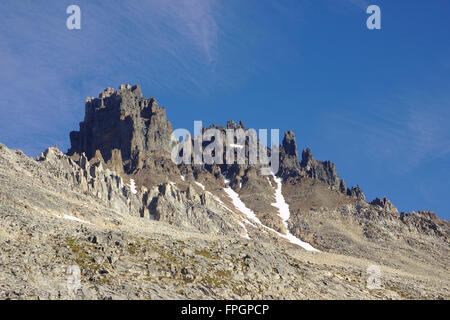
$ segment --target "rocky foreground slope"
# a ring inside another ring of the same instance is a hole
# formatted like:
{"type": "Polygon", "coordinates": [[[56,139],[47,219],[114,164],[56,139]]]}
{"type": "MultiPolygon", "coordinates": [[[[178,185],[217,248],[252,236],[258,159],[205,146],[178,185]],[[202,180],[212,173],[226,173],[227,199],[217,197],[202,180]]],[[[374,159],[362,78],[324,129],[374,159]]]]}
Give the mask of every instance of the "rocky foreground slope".
{"type": "MultiPolygon", "coordinates": [[[[287,131],[280,147],[280,169],[276,175],[261,176],[256,165],[175,165],[169,156],[173,146],[172,126],[154,98],[144,98],[139,86],[122,85],[118,91],[108,88],[96,98],[87,98],[85,118],[79,130],[71,133],[71,148],[66,155],[55,147],[50,148],[34,159],[0,144],[0,298],[23,299],[201,299],[333,299],[337,298],[388,299],[449,299],[450,285],[448,260],[450,227],[448,222],[437,218],[433,212],[401,213],[385,198],[367,202],[360,187],[347,188],[332,162],[314,160],[310,149],[305,149],[299,159],[294,133],[287,131]],[[369,286],[373,268],[380,270],[378,287],[369,286]]],[[[226,127],[211,126],[222,130],[239,127],[245,129],[244,125],[229,121],[226,127]]]]}

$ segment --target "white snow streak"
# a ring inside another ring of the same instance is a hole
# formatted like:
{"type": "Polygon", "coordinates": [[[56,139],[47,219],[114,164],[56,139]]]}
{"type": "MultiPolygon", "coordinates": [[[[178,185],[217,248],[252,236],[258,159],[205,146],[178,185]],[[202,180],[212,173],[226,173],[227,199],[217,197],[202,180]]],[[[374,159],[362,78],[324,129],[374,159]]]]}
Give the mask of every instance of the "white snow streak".
{"type": "Polygon", "coordinates": [[[196,181],[194,182],[201,188],[203,189],[201,190],[205,190],[205,186],[202,184],[196,181]]]}
{"type": "Polygon", "coordinates": [[[230,147],[237,148],[241,149],[245,147],[243,145],[235,144],[229,144],[230,147]]]}
{"type": "Polygon", "coordinates": [[[62,217],[60,216],[57,217],[59,218],[63,218],[65,219],[79,222],[84,223],[90,224],[90,222],[80,219],[76,217],[64,214],[62,217]]]}
{"type": "Polygon", "coordinates": [[[286,228],[288,234],[286,235],[280,233],[273,229],[266,226],[260,221],[252,210],[247,207],[241,200],[238,195],[229,185],[230,181],[226,178],[225,181],[228,187],[223,189],[232,200],[234,206],[245,215],[250,220],[268,230],[275,233],[279,236],[287,240],[292,243],[297,245],[303,248],[308,251],[312,251],[319,252],[319,250],[315,249],[308,243],[304,242],[297,238],[289,232],[287,221],[290,215],[289,207],[284,198],[281,192],[281,179],[274,176],[275,181],[277,182],[276,197],[277,202],[273,205],[279,209],[279,214],[285,224],[286,228]]]}
{"type": "Polygon", "coordinates": [[[243,236],[244,238],[249,239],[250,239],[247,228],[245,226],[242,222],[239,222],[239,225],[243,228],[245,232],[245,236],[243,236]]]}
{"type": "Polygon", "coordinates": [[[182,181],[185,181],[185,177],[182,175],[180,176],[182,181]]]}
{"type": "MultiPolygon", "coordinates": [[[[233,214],[235,214],[235,212],[226,206],[220,198],[211,193],[212,192],[207,191],[208,194],[218,203],[225,209],[232,213],[233,214]]],[[[250,239],[247,228],[245,226],[242,222],[239,222],[239,225],[244,229],[245,233],[245,234],[243,237],[247,239],[250,239]]],[[[249,222],[248,222],[248,223],[252,224],[249,222]]]]}
{"type": "Polygon", "coordinates": [[[221,199],[213,194],[211,192],[207,191],[208,194],[213,197],[213,199],[217,202],[223,207],[227,210],[233,213],[235,212],[233,211],[225,205],[221,199]]]}
{"type": "Polygon", "coordinates": [[[130,183],[129,188],[130,186],[131,191],[133,194],[137,194],[136,186],[135,183],[134,179],[130,179],[130,183]]]}
{"type": "Polygon", "coordinates": [[[275,194],[276,202],[271,205],[279,209],[279,215],[282,219],[286,227],[287,235],[282,235],[292,243],[296,244],[309,251],[314,251],[319,252],[319,251],[306,242],[304,242],[293,235],[290,231],[288,225],[288,221],[290,217],[290,213],[289,206],[286,202],[284,197],[282,194],[282,182],[281,178],[277,177],[274,174],[273,177],[278,187],[275,190],[275,194]]]}
{"type": "Polygon", "coordinates": [[[239,197],[239,195],[230,187],[226,187],[228,188],[224,188],[224,190],[231,199],[233,203],[234,206],[240,211],[245,214],[248,219],[253,221],[258,224],[263,226],[263,225],[260,220],[259,220],[251,209],[247,208],[245,204],[243,203],[239,197]]]}

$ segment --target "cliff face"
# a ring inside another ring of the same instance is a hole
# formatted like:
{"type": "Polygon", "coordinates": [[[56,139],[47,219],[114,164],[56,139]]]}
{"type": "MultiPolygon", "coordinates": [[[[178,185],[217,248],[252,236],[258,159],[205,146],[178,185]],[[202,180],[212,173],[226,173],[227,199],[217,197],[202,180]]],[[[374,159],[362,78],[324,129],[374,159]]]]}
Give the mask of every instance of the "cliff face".
{"type": "Polygon", "coordinates": [[[282,145],[280,149],[280,170],[279,175],[284,179],[288,179],[286,178],[301,176],[301,169],[298,154],[298,150],[295,138],[294,132],[291,131],[286,132],[282,142],[282,145]]]}
{"type": "Polygon", "coordinates": [[[280,151],[280,169],[279,176],[286,180],[303,178],[305,177],[320,181],[328,185],[332,190],[336,190],[348,196],[361,200],[366,200],[363,192],[359,186],[347,188],[344,180],[339,177],[335,164],[330,161],[318,161],[313,157],[310,147],[302,151],[302,157],[300,162],[299,159],[294,132],[289,130],[285,134],[280,151]]]}
{"type": "Polygon", "coordinates": [[[121,158],[126,165],[137,159],[139,152],[147,152],[160,151],[170,153],[172,146],[171,141],[172,127],[166,116],[165,109],[159,107],[154,98],[143,98],[140,86],[121,85],[118,91],[108,87],[104,92],[100,93],[99,98],[88,98],[86,101],[84,121],[80,123],[80,130],[71,132],[70,136],[71,146],[67,154],[72,155],[85,153],[89,159],[95,156],[97,149],[107,163],[113,157],[113,150],[119,150],[121,158]]]}

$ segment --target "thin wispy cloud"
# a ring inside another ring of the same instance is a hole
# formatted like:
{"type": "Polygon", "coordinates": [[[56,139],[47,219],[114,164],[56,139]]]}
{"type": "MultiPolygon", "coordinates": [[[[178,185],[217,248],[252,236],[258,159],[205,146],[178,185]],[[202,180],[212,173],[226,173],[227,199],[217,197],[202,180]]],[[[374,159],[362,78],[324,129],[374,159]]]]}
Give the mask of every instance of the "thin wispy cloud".
{"type": "Polygon", "coordinates": [[[380,106],[373,111],[364,115],[345,112],[335,116],[351,130],[361,135],[363,142],[363,150],[376,159],[390,164],[400,171],[407,172],[427,161],[447,156],[450,152],[450,128],[448,124],[450,120],[450,100],[437,100],[432,98],[424,100],[420,98],[415,99],[409,98],[399,100],[379,102],[380,106]]]}
{"type": "Polygon", "coordinates": [[[123,82],[145,82],[154,88],[161,90],[168,89],[176,91],[208,90],[202,80],[210,70],[217,57],[218,28],[214,15],[216,1],[161,0],[153,1],[132,0],[124,2],[115,2],[111,6],[91,1],[58,1],[44,4],[37,1],[11,1],[0,2],[0,101],[3,115],[0,120],[1,134],[0,139],[13,147],[24,146],[29,137],[39,135],[39,142],[28,150],[35,154],[49,143],[67,144],[67,139],[54,141],[51,137],[67,136],[67,130],[79,121],[79,106],[83,103],[80,99],[80,92],[85,96],[91,95],[108,85],[115,86],[123,82]],[[81,7],[82,17],[82,30],[69,31],[65,26],[67,6],[74,3],[81,7]]]}
{"type": "Polygon", "coordinates": [[[360,9],[366,10],[369,5],[371,4],[369,1],[365,0],[342,0],[343,2],[343,3],[354,6],[360,9]]]}

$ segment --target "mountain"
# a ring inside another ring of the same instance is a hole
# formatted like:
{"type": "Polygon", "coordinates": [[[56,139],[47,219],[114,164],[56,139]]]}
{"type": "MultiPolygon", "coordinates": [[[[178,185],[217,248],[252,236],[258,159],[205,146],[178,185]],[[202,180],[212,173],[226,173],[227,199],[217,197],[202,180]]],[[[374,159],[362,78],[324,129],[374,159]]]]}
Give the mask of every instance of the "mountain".
{"type": "Polygon", "coordinates": [[[368,202],[359,186],[348,188],[332,162],[315,160],[309,147],[302,151],[300,159],[294,132],[285,132],[281,145],[268,148],[241,122],[227,121],[225,126],[201,127],[202,137],[214,132],[214,140],[187,135],[177,156],[189,161],[176,165],[172,152],[178,143],[164,109],[159,107],[155,98],[144,98],[140,86],[121,85],[117,91],[109,87],[96,98],[86,99],[85,115],[79,129],[70,133],[71,147],[66,154],[51,146],[35,159],[0,144],[0,226],[0,298],[169,299],[335,299],[360,298],[364,299],[449,298],[448,264],[450,225],[430,211],[400,213],[387,198],[378,198],[368,202]],[[212,157],[219,157],[219,151],[243,159],[243,163],[198,163],[188,151],[200,147],[205,151],[215,145],[212,157]],[[374,267],[380,280],[380,288],[369,285],[374,267]],[[243,132],[244,140],[234,137],[228,142],[228,132],[243,132]],[[252,159],[255,149],[265,151],[258,154],[256,163],[252,159]],[[279,157],[278,171],[274,169],[277,153],[279,157]],[[77,286],[68,285],[68,281],[75,278],[77,286]],[[264,164],[262,154],[271,160],[264,164]],[[264,171],[269,164],[273,170],[264,171]]]}

